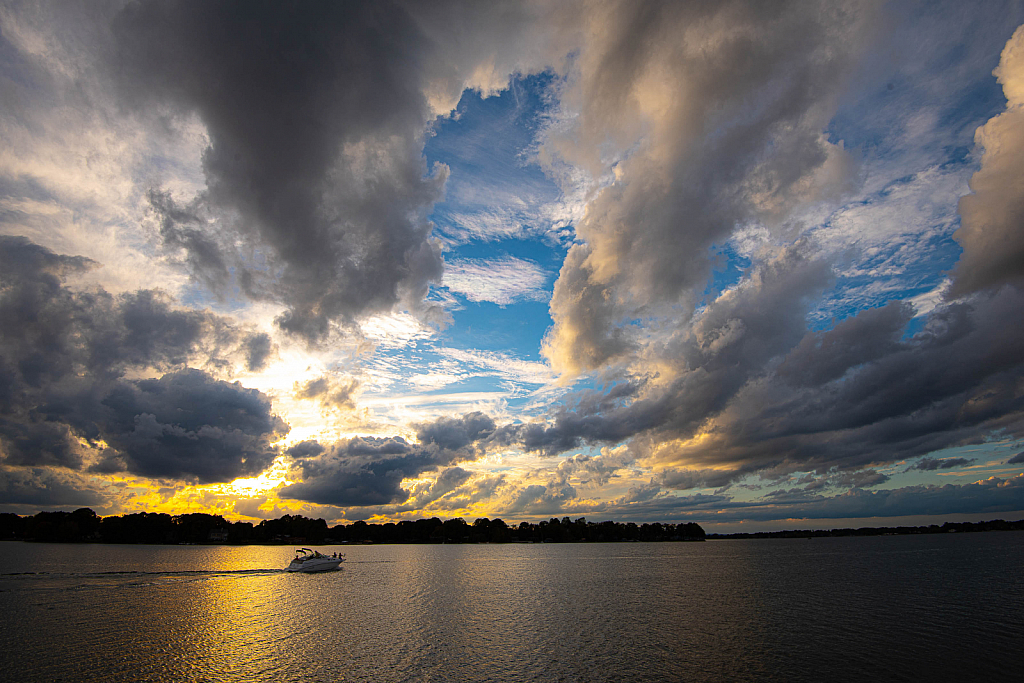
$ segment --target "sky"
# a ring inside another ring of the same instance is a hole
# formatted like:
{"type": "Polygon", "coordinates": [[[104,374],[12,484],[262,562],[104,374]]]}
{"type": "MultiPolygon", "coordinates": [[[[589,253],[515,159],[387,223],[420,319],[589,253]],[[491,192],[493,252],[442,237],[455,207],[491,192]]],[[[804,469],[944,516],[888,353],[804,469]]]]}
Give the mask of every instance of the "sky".
{"type": "Polygon", "coordinates": [[[706,2],[607,0],[328,3],[2,0],[0,24],[0,511],[22,514],[90,506],[99,514],[203,512],[251,522],[294,513],[340,523],[441,517],[699,523],[710,533],[1024,518],[1024,4],[1017,2],[706,2]]]}

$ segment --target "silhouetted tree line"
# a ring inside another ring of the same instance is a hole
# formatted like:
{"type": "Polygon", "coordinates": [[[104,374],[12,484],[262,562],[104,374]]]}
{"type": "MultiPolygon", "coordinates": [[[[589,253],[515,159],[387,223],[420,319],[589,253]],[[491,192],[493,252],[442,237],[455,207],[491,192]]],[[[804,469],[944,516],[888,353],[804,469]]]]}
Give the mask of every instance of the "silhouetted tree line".
{"type": "Polygon", "coordinates": [[[71,512],[41,512],[35,515],[23,517],[9,513],[0,513],[0,538],[52,542],[147,543],[156,544],[205,543],[289,543],[299,540],[308,543],[323,543],[329,528],[324,520],[288,515],[275,520],[265,520],[256,525],[249,522],[229,522],[220,516],[201,513],[174,515],[142,512],[117,516],[98,517],[90,508],[82,508],[71,512]]]}
{"type": "Polygon", "coordinates": [[[1024,530],[1024,520],[1009,522],[1002,520],[993,520],[973,523],[967,522],[956,523],[948,522],[942,525],[914,526],[846,528],[825,530],[791,530],[771,532],[721,534],[709,534],[707,538],[716,539],[800,538],[899,535],[931,534],[944,533],[1024,530]]]}
{"type": "Polygon", "coordinates": [[[478,518],[471,525],[461,518],[408,520],[395,523],[372,524],[362,521],[331,527],[323,520],[294,515],[258,522],[230,522],[218,515],[195,513],[176,515],[143,512],[102,518],[88,507],[70,512],[40,512],[32,517],[0,512],[0,539],[57,542],[147,543],[154,544],[207,543],[251,544],[398,543],[617,542],[624,541],[698,541],[706,539],[801,538],[1024,530],[1024,521],[947,522],[943,525],[851,528],[705,535],[703,528],[695,523],[668,524],[650,523],[589,522],[583,517],[573,520],[567,517],[534,523],[526,522],[510,525],[500,519],[478,518]]]}
{"type": "Polygon", "coordinates": [[[471,525],[461,518],[454,518],[443,521],[435,518],[379,524],[370,524],[360,521],[352,524],[331,527],[329,537],[338,542],[407,543],[497,543],[520,542],[603,542],[626,541],[681,541],[704,540],[705,531],[697,523],[673,524],[654,523],[650,524],[621,523],[609,521],[594,523],[580,517],[574,521],[567,517],[534,523],[524,522],[511,526],[501,519],[478,518],[471,525]]]}
{"type": "Polygon", "coordinates": [[[588,522],[583,516],[573,521],[568,517],[535,523],[527,522],[511,525],[500,519],[479,518],[470,524],[461,518],[443,520],[435,518],[372,525],[362,521],[331,527],[322,519],[311,519],[298,515],[286,515],[278,519],[262,521],[255,525],[249,522],[229,522],[220,516],[198,513],[175,515],[142,512],[117,516],[100,517],[87,507],[72,512],[44,512],[24,517],[9,513],[0,513],[0,539],[52,542],[150,543],[155,544],[204,543],[309,543],[488,543],[533,542],[697,541],[705,539],[705,531],[696,523],[671,524],[649,523],[588,522]]]}

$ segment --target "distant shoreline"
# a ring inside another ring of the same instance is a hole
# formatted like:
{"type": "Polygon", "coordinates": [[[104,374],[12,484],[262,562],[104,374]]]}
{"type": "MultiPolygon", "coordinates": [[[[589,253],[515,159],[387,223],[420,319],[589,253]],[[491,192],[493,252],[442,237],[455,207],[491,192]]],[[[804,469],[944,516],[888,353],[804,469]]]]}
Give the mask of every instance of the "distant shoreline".
{"type": "Polygon", "coordinates": [[[249,522],[229,522],[220,516],[198,513],[171,516],[164,513],[135,513],[119,516],[98,517],[91,509],[84,508],[71,512],[43,512],[24,517],[9,513],[0,513],[0,540],[39,542],[166,545],[253,545],[288,546],[383,544],[574,543],[599,542],[699,542],[711,540],[877,536],[1024,530],[1024,521],[947,522],[941,525],[790,530],[707,534],[700,525],[692,522],[675,524],[651,523],[589,522],[584,518],[526,522],[510,525],[499,519],[480,518],[470,524],[461,518],[444,520],[434,518],[372,524],[360,521],[329,527],[324,520],[288,515],[275,520],[265,520],[256,525],[249,522]]]}
{"type": "Polygon", "coordinates": [[[914,535],[948,533],[963,533],[1024,530],[1024,520],[1008,522],[1000,519],[980,522],[947,522],[941,525],[885,527],[873,527],[809,530],[789,530],[765,532],[741,532],[729,534],[707,533],[706,538],[710,540],[733,539],[800,538],[811,538],[900,535],[914,535]]]}

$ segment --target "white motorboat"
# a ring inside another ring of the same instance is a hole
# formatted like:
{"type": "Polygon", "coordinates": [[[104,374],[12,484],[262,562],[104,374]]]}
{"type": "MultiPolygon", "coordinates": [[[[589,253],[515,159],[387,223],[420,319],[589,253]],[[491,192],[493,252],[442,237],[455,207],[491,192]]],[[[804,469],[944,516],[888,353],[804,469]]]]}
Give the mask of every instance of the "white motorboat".
{"type": "Polygon", "coordinates": [[[334,570],[344,561],[344,557],[338,553],[331,556],[325,555],[308,548],[296,549],[296,556],[291,562],[285,571],[294,572],[320,572],[334,570]]]}

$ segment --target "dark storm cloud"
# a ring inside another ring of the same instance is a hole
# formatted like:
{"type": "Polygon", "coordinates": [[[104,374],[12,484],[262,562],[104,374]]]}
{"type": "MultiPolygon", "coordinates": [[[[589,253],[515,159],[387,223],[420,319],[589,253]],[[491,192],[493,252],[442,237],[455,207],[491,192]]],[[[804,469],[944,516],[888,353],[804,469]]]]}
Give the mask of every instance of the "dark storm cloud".
{"type": "Polygon", "coordinates": [[[289,431],[287,426],[271,412],[270,399],[257,390],[244,388],[240,384],[216,380],[200,370],[185,370],[155,379],[120,384],[104,398],[105,418],[101,428],[105,441],[119,452],[127,470],[147,477],[197,480],[201,482],[229,481],[239,476],[257,474],[270,465],[277,451],[269,444],[289,431]]]}
{"type": "Polygon", "coordinates": [[[728,485],[735,477],[734,472],[728,471],[705,469],[698,470],[688,469],[678,469],[668,468],[659,474],[658,480],[661,485],[668,489],[685,490],[695,488],[719,488],[728,485]]]}
{"type": "MultiPolygon", "coordinates": [[[[0,58],[9,69],[0,78],[4,104],[4,135],[15,161],[0,190],[16,199],[50,199],[67,212],[135,214],[140,194],[148,199],[156,235],[197,281],[216,293],[282,303],[286,309],[277,321],[282,328],[315,342],[338,326],[349,328],[367,315],[402,307],[429,323],[445,323],[445,309],[427,300],[430,284],[441,280],[443,261],[426,216],[442,193],[448,172],[444,164],[428,168],[422,150],[436,118],[453,112],[466,88],[488,96],[506,87],[512,74],[535,74],[561,58],[567,49],[551,47],[553,8],[544,3],[378,0],[309,3],[233,0],[195,3],[184,0],[99,0],[86,4],[43,0],[5,4],[0,58]],[[200,161],[206,187],[186,196],[195,185],[196,143],[205,145],[200,161]]],[[[10,202],[4,211],[59,232],[69,228],[48,214],[10,202]]]]}
{"type": "Polygon", "coordinates": [[[0,466],[0,506],[7,508],[14,506],[25,509],[39,507],[104,506],[107,501],[106,497],[97,491],[90,488],[77,477],[43,468],[15,468],[0,466]]]}
{"type": "Polygon", "coordinates": [[[230,272],[221,248],[213,238],[204,231],[203,226],[209,218],[204,211],[205,207],[201,200],[194,200],[190,206],[184,207],[179,206],[168,193],[151,190],[148,196],[151,207],[159,222],[161,235],[164,244],[173,254],[177,249],[185,253],[185,263],[190,273],[215,293],[223,291],[230,281],[230,272]]]}
{"type": "Polygon", "coordinates": [[[62,281],[67,275],[98,265],[88,259],[62,256],[40,247],[22,237],[0,236],[0,318],[3,322],[0,332],[4,371],[0,378],[6,385],[0,395],[17,399],[19,384],[23,382],[30,387],[37,388],[48,378],[59,377],[71,372],[75,359],[69,351],[69,337],[75,334],[75,321],[82,306],[80,301],[62,288],[62,281]]]}
{"type": "MultiPolygon", "coordinates": [[[[173,309],[171,299],[161,292],[140,291],[121,296],[115,305],[119,320],[114,330],[104,330],[93,351],[93,368],[100,364],[105,367],[115,367],[119,365],[150,365],[160,367],[169,367],[184,364],[189,358],[189,354],[196,349],[207,332],[222,333],[214,328],[221,322],[204,312],[173,309]]],[[[235,337],[231,332],[224,330],[226,336],[235,337]]]]}
{"type": "Polygon", "coordinates": [[[948,469],[970,465],[975,461],[974,459],[956,458],[939,459],[926,457],[919,460],[916,464],[909,468],[910,470],[933,471],[941,469],[948,469]]]}
{"type": "Polygon", "coordinates": [[[274,353],[274,347],[270,338],[266,333],[254,333],[247,338],[244,343],[245,359],[246,369],[252,372],[257,372],[262,370],[266,367],[269,357],[274,353]]]}
{"type": "Polygon", "coordinates": [[[1018,435],[1024,427],[1024,404],[1013,388],[1024,374],[1024,341],[1004,323],[1024,315],[1024,298],[1014,289],[1007,289],[932,313],[923,331],[906,340],[895,341],[891,325],[884,321],[900,311],[866,312],[859,314],[871,318],[865,326],[852,322],[835,334],[810,332],[779,365],[779,374],[769,370],[741,388],[722,412],[709,416],[707,438],[696,452],[681,448],[677,454],[661,453],[660,458],[694,458],[732,469],[737,478],[746,473],[812,469],[822,474],[832,468],[849,469],[924,455],[942,448],[983,441],[995,429],[1018,435]],[[799,377],[835,378],[812,386],[793,386],[790,382],[799,377]],[[862,334],[865,328],[877,330],[877,341],[865,344],[862,334]],[[818,352],[824,347],[838,350],[833,355],[818,352]],[[841,336],[848,331],[855,339],[849,343],[841,336]]]}
{"type": "Polygon", "coordinates": [[[1010,458],[1007,462],[1007,464],[1015,464],[1024,463],[1024,452],[1022,452],[1010,458]]]}
{"type": "Polygon", "coordinates": [[[293,458],[298,459],[318,456],[326,450],[324,446],[315,441],[308,440],[296,444],[285,450],[285,454],[293,458]]]}
{"type": "Polygon", "coordinates": [[[99,265],[86,259],[58,255],[21,237],[0,236],[0,317],[4,322],[0,335],[0,351],[7,360],[8,373],[16,366],[19,381],[37,389],[46,381],[58,380],[83,373],[95,378],[118,376],[128,367],[136,366],[166,369],[184,364],[194,354],[233,353],[240,342],[240,330],[225,319],[204,311],[176,309],[168,295],[159,291],[141,290],[114,296],[102,290],[74,291],[64,286],[63,279],[75,272],[99,265]]]}
{"type": "Polygon", "coordinates": [[[5,414],[0,420],[0,445],[4,463],[16,466],[55,466],[73,469],[82,469],[84,462],[85,449],[76,438],[74,430],[67,424],[61,422],[47,421],[34,416],[24,417],[18,414],[12,419],[5,414]]]}
{"type": "Polygon", "coordinates": [[[202,481],[228,481],[239,475],[256,473],[268,465],[275,451],[268,444],[288,431],[286,426],[270,413],[270,400],[257,391],[216,379],[199,370],[179,369],[193,359],[218,365],[229,362],[219,354],[246,356],[253,335],[208,312],[176,310],[167,294],[145,290],[114,296],[100,290],[75,292],[63,285],[63,278],[93,264],[83,259],[61,256],[19,237],[0,237],[0,383],[0,450],[4,464],[22,466],[51,465],[77,470],[89,466],[100,472],[126,471],[134,474],[202,481]],[[123,377],[128,370],[166,372],[160,379],[128,381],[123,377]],[[88,465],[89,456],[100,458],[88,465]]]}
{"type": "MultiPolygon", "coordinates": [[[[283,498],[298,499],[316,503],[343,506],[363,506],[402,503],[409,499],[411,491],[401,488],[401,481],[461,461],[477,458],[476,443],[487,438],[494,430],[493,420],[476,411],[457,418],[442,417],[435,422],[417,425],[420,444],[412,444],[400,437],[379,438],[373,437],[357,437],[339,442],[317,454],[313,441],[297,445],[303,482],[283,488],[279,495],[283,498]]],[[[446,470],[448,479],[459,474],[446,470]]]]}
{"type": "Polygon", "coordinates": [[[622,421],[605,418],[622,410],[627,400],[636,396],[642,385],[632,382],[622,382],[603,392],[589,391],[563,397],[563,402],[553,410],[548,423],[513,424],[503,426],[495,431],[492,440],[499,445],[518,444],[531,451],[554,455],[576,447],[586,442],[598,443],[620,441],[648,427],[641,422],[647,419],[646,415],[639,415],[636,420],[622,421]]]}
{"type": "Polygon", "coordinates": [[[743,521],[785,521],[791,527],[800,525],[792,521],[801,519],[890,518],[913,515],[986,514],[996,515],[1024,510],[1024,475],[1008,479],[992,478],[968,484],[950,484],[943,486],[916,486],[870,491],[858,488],[835,496],[825,496],[799,489],[777,491],[752,501],[737,501],[727,496],[698,494],[688,496],[658,495],[642,500],[635,500],[628,495],[592,510],[588,514],[604,514],[623,520],[664,522],[673,520],[721,523],[743,521]]]}
{"type": "Polygon", "coordinates": [[[489,417],[478,411],[465,414],[460,418],[440,417],[436,422],[417,425],[417,437],[422,444],[435,444],[442,449],[455,450],[461,449],[473,443],[490,437],[495,429],[495,422],[489,417]]]}
{"type": "MultiPolygon", "coordinates": [[[[710,305],[690,330],[658,349],[661,368],[676,363],[678,375],[668,383],[623,383],[606,392],[586,393],[554,409],[548,423],[498,427],[492,440],[554,455],[584,445],[612,444],[629,440],[639,462],[662,466],[661,484],[670,488],[721,487],[751,473],[774,479],[798,471],[813,471],[842,486],[835,474],[926,455],[940,449],[984,441],[996,429],[1017,436],[1024,434],[1024,400],[1016,389],[1024,378],[1024,337],[1008,321],[1024,319],[1024,294],[1011,286],[979,294],[965,301],[933,310],[919,333],[904,337],[912,310],[900,301],[855,315],[825,332],[806,330],[806,316],[809,297],[828,280],[828,270],[793,252],[751,273],[751,282],[710,305]]],[[[851,480],[845,486],[872,485],[851,480]]],[[[887,475],[875,472],[875,484],[887,475]]]]}
{"type": "MultiPolygon", "coordinates": [[[[905,457],[929,452],[939,446],[980,439],[988,430],[1001,427],[1014,431],[1021,429],[1024,405],[1012,389],[1024,371],[1024,340],[1004,323],[1024,315],[1024,298],[1017,290],[1005,289],[994,294],[934,312],[927,320],[924,330],[871,362],[851,365],[841,379],[787,397],[780,410],[768,412],[760,422],[769,437],[789,438],[835,431],[834,448],[860,450],[865,456],[888,462],[901,452],[905,457]],[[888,456],[883,453],[884,448],[895,449],[888,456]]],[[[756,393],[762,398],[770,397],[771,390],[756,393]]]]}
{"type": "Polygon", "coordinates": [[[0,239],[0,271],[5,287],[22,282],[37,288],[57,289],[68,275],[99,266],[96,262],[83,257],[59,255],[35,244],[25,237],[4,235],[0,239]]]}
{"type": "Polygon", "coordinates": [[[884,473],[871,469],[857,471],[837,473],[824,479],[827,486],[847,488],[868,488],[881,485],[889,481],[890,477],[884,473]]]}
{"type": "Polygon", "coordinates": [[[123,101],[141,110],[154,106],[199,114],[211,141],[202,158],[208,191],[187,207],[176,206],[166,194],[153,193],[150,200],[161,218],[161,233],[167,246],[184,250],[190,270],[212,287],[225,284],[229,267],[240,268],[239,282],[251,296],[282,301],[289,309],[278,321],[283,328],[312,340],[323,338],[332,321],[349,322],[362,314],[388,310],[398,302],[421,308],[428,283],[441,279],[442,261],[423,214],[439,196],[447,173],[443,167],[428,171],[421,153],[424,130],[431,113],[425,95],[424,63],[436,48],[401,4],[384,1],[294,5],[271,2],[225,2],[199,3],[157,1],[131,3],[113,22],[117,46],[112,65],[123,101]],[[222,239],[231,229],[269,262],[261,267],[222,239]],[[205,220],[204,210],[219,214],[214,231],[205,220]]]}
{"type": "Polygon", "coordinates": [[[896,350],[907,324],[914,316],[913,307],[903,302],[894,301],[879,308],[867,310],[844,320],[828,331],[806,335],[799,345],[790,352],[776,373],[779,378],[799,385],[814,387],[842,377],[849,369],[877,359],[896,350]]]}
{"type": "Polygon", "coordinates": [[[741,517],[748,519],[779,519],[785,516],[794,517],[817,518],[895,517],[907,515],[933,515],[963,513],[999,513],[1024,509],[1024,475],[1008,479],[992,478],[968,484],[951,484],[943,486],[914,486],[874,491],[857,489],[829,498],[822,497],[808,502],[794,500],[796,504],[781,510],[765,509],[745,510],[741,517]]]}
{"type": "Polygon", "coordinates": [[[750,380],[761,376],[768,362],[795,346],[803,335],[811,295],[818,292],[831,280],[828,264],[805,258],[797,247],[786,249],[751,272],[751,285],[713,303],[687,333],[669,339],[661,352],[665,361],[680,369],[675,379],[664,386],[638,380],[620,383],[605,392],[586,392],[567,401],[553,412],[549,425],[533,424],[504,427],[496,438],[518,442],[530,450],[554,454],[588,443],[615,443],[646,432],[669,438],[690,432],[723,409],[750,380]]]}
{"type": "MultiPolygon", "coordinates": [[[[810,474],[798,478],[794,477],[781,477],[774,483],[796,483],[803,488],[779,489],[766,494],[763,497],[777,503],[781,498],[808,500],[821,495],[827,489],[841,489],[846,490],[858,488],[869,488],[881,485],[889,481],[891,476],[873,469],[864,469],[851,471],[841,471],[833,470],[821,476],[810,474]]],[[[754,487],[744,486],[753,490],[758,490],[762,487],[754,487]]]]}
{"type": "Polygon", "coordinates": [[[447,463],[451,460],[437,451],[431,451],[413,446],[400,437],[379,438],[373,437],[357,437],[333,445],[320,457],[303,459],[300,464],[303,482],[282,488],[279,497],[303,500],[314,503],[344,506],[365,506],[404,502],[410,494],[400,486],[402,480],[447,463]]]}

